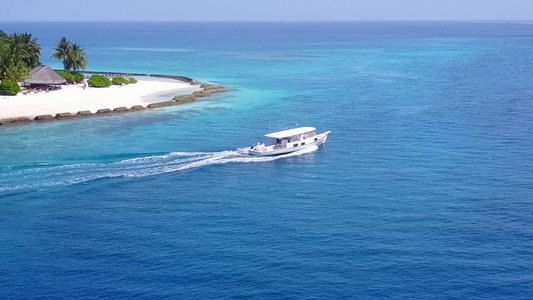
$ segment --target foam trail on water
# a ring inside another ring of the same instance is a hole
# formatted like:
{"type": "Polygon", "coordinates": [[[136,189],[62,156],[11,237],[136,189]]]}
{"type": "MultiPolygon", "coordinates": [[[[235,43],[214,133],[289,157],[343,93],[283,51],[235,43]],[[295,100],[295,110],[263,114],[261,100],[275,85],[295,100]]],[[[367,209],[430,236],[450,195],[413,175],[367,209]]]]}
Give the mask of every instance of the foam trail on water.
{"type": "Polygon", "coordinates": [[[253,163],[266,162],[301,155],[315,151],[319,148],[315,146],[299,151],[279,156],[261,157],[244,156],[234,151],[208,152],[173,152],[166,154],[141,157],[106,163],[87,163],[64,165],[37,164],[28,166],[12,166],[4,168],[4,172],[0,172],[0,193],[28,189],[77,184],[104,178],[115,178],[119,177],[130,178],[137,178],[192,169],[212,165],[231,163],[253,163]],[[24,184],[17,184],[21,182],[27,182],[24,184]]]}

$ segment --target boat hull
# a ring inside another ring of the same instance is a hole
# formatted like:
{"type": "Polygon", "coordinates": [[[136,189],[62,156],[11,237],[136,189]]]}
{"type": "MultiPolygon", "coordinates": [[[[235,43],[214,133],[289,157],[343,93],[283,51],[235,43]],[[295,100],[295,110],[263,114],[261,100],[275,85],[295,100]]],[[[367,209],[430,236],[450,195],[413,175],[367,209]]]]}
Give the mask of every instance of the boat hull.
{"type": "Polygon", "coordinates": [[[303,150],[311,147],[318,146],[316,147],[323,145],[326,141],[330,132],[330,131],[323,133],[314,137],[318,138],[316,141],[306,142],[303,145],[299,143],[299,145],[295,147],[289,147],[276,149],[269,151],[256,151],[252,149],[247,149],[247,154],[253,156],[274,156],[286,154],[303,150]]]}

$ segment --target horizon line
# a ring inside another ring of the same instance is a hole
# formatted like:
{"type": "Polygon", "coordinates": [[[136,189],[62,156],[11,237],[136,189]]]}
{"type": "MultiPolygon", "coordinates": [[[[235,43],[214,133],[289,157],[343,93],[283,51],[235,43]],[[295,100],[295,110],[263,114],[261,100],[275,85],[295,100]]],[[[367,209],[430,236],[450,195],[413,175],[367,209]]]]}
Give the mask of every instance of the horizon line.
{"type": "Polygon", "coordinates": [[[134,21],[128,20],[2,20],[0,23],[38,23],[36,22],[51,23],[352,23],[375,22],[491,22],[489,23],[498,22],[533,22],[533,19],[411,19],[413,20],[405,19],[377,19],[373,20],[180,20],[132,20],[134,21]]]}

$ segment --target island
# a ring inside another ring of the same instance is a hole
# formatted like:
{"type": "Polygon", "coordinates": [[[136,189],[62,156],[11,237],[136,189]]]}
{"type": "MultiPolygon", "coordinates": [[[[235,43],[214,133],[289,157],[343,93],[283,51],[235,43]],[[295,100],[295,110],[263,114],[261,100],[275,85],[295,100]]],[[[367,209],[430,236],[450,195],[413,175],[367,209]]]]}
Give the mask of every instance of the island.
{"type": "Polygon", "coordinates": [[[194,102],[198,98],[207,97],[214,93],[225,92],[224,86],[210,84],[206,82],[200,85],[196,80],[183,76],[151,74],[135,74],[107,72],[86,72],[87,58],[82,47],[62,37],[56,44],[52,58],[63,60],[64,70],[55,70],[39,63],[40,48],[30,34],[17,34],[7,35],[0,30],[0,58],[4,58],[0,64],[0,127],[85,117],[118,114],[171,106],[194,102]]]}

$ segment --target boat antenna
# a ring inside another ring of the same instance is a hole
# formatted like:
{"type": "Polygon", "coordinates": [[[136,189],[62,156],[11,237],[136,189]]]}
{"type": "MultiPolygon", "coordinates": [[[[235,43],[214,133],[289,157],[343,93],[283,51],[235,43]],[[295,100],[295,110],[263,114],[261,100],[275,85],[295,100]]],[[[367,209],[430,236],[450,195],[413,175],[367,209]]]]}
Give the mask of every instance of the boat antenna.
{"type": "MultiPolygon", "coordinates": [[[[260,121],[260,123],[262,127],[266,132],[268,129],[262,121],[260,121]]],[[[267,131],[270,132],[272,131],[267,131]]]]}
{"type": "Polygon", "coordinates": [[[258,141],[261,139],[259,135],[256,130],[252,124],[247,118],[243,116],[248,123],[255,133],[258,139],[258,141]]]}

